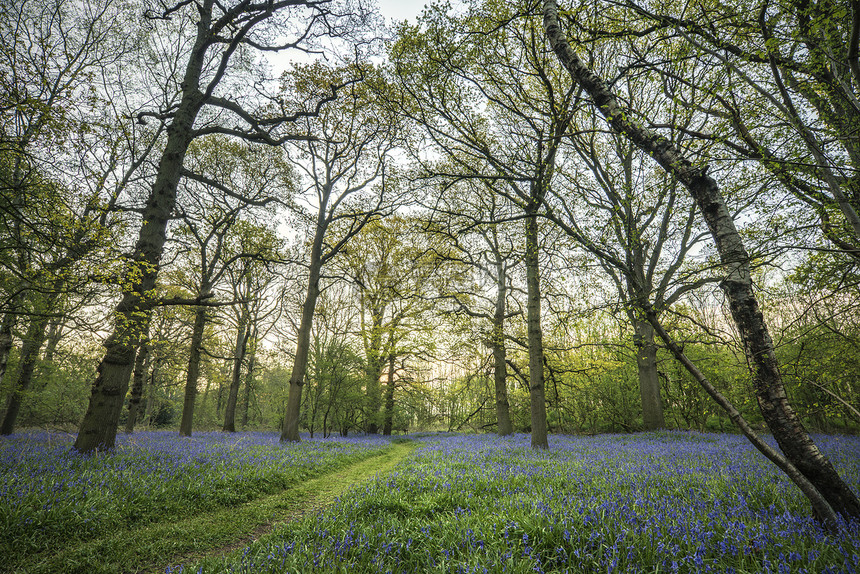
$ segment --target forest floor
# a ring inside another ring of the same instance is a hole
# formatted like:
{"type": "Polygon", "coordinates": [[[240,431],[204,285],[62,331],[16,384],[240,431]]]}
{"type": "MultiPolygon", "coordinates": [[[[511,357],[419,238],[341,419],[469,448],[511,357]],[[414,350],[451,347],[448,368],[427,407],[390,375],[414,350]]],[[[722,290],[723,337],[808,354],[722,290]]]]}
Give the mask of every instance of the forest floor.
{"type": "Polygon", "coordinates": [[[263,496],[235,506],[204,512],[178,520],[168,519],[113,531],[105,535],[64,549],[56,553],[46,553],[22,572],[60,572],[87,571],[137,573],[169,572],[174,564],[237,553],[251,543],[264,541],[275,528],[321,510],[332,503],[348,489],[359,483],[389,472],[416,447],[415,443],[395,442],[387,449],[368,458],[314,478],[307,479],[279,492],[263,496]]]}
{"type": "MultiPolygon", "coordinates": [[[[323,572],[336,574],[410,572],[438,574],[487,572],[508,574],[621,572],[639,574],[656,572],[758,574],[762,572],[860,574],[860,522],[846,523],[837,534],[828,534],[812,519],[810,507],[798,489],[740,435],[671,431],[590,436],[551,435],[549,450],[532,450],[527,433],[503,437],[486,434],[416,433],[400,439],[372,436],[315,438],[282,445],[274,432],[200,433],[191,438],[178,437],[175,432],[149,431],[120,436],[115,450],[84,456],[70,450],[72,436],[24,433],[0,440],[0,572],[20,574],[273,574],[323,572]]],[[[816,435],[816,442],[855,492],[860,492],[860,436],[816,435]]]]}

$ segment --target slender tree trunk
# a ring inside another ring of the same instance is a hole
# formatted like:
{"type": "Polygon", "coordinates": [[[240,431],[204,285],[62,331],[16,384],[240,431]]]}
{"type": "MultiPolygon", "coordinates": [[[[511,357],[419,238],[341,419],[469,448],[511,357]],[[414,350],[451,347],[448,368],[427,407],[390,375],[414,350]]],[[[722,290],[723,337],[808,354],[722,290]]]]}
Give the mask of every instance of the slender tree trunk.
{"type": "Polygon", "coordinates": [[[529,351],[529,384],[531,408],[531,446],[535,449],[548,449],[546,418],[546,411],[541,320],[541,300],[539,270],[539,249],[537,216],[531,212],[525,219],[526,229],[526,247],[525,262],[527,277],[527,335],[529,351]]]}
{"type": "Polygon", "coordinates": [[[190,437],[192,433],[193,419],[199,376],[201,357],[201,350],[204,332],[207,319],[207,308],[199,305],[196,310],[189,353],[183,408],[179,432],[180,436],[190,437]]]}
{"type": "Polygon", "coordinates": [[[295,360],[291,376],[287,406],[280,442],[296,442],[300,441],[299,430],[299,424],[301,405],[301,396],[307,371],[311,332],[316,302],[320,292],[319,285],[321,263],[318,255],[316,261],[312,261],[309,277],[309,282],[305,301],[303,305],[301,322],[298,334],[295,360]]]}
{"type": "Polygon", "coordinates": [[[327,202],[331,189],[326,187],[324,194],[326,200],[322,202],[319,208],[314,239],[311,250],[308,284],[305,300],[303,304],[300,325],[298,333],[295,360],[290,380],[289,395],[280,442],[296,442],[300,441],[299,430],[299,423],[301,407],[301,396],[305,378],[307,372],[311,333],[316,304],[320,291],[319,284],[322,265],[322,253],[323,241],[327,228],[326,216],[327,202]]]}
{"type": "Polygon", "coordinates": [[[715,180],[707,175],[707,167],[697,167],[672,143],[658,134],[640,126],[631,119],[633,115],[623,108],[606,83],[592,72],[578,57],[561,32],[555,0],[543,0],[544,26],[553,49],[571,76],[591,97],[594,104],[616,132],[624,134],[685,186],[696,203],[710,230],[726,272],[722,287],[728,299],[732,315],[741,337],[752,372],[753,384],[761,413],[779,446],[788,459],[827,501],[834,511],[846,518],[860,518],[860,501],[838,474],[830,461],[818,449],[788,402],[770,336],[753,290],[749,256],[715,180]]]}
{"type": "Polygon", "coordinates": [[[367,360],[366,374],[367,386],[366,396],[367,408],[367,421],[366,430],[368,434],[376,434],[378,430],[378,415],[382,404],[380,379],[382,373],[383,363],[381,355],[382,351],[382,313],[372,308],[372,329],[369,346],[366,350],[367,360]]]}
{"type": "Polygon", "coordinates": [[[144,382],[146,378],[146,374],[149,352],[149,347],[148,342],[144,341],[139,348],[135,361],[133,373],[131,395],[130,395],[127,419],[125,429],[125,433],[133,433],[137,421],[139,409],[143,393],[144,382]]]}
{"type": "Polygon", "coordinates": [[[250,354],[249,352],[248,368],[245,379],[245,384],[243,402],[242,427],[244,429],[248,426],[249,420],[249,410],[253,386],[254,371],[255,367],[256,347],[256,337],[252,337],[251,344],[252,346],[250,354]]]}
{"type": "Polygon", "coordinates": [[[642,407],[644,428],[650,430],[665,428],[665,424],[657,366],[657,349],[654,338],[654,329],[648,322],[634,319],[634,347],[635,345],[642,407]]]}
{"type": "Polygon", "coordinates": [[[30,321],[27,332],[23,341],[14,386],[8,398],[5,412],[0,429],[0,435],[9,435],[13,433],[22,402],[26,392],[30,385],[41,348],[45,340],[48,318],[44,316],[34,315],[30,321]]]}
{"type": "Polygon", "coordinates": [[[183,94],[171,124],[167,129],[167,140],[159,164],[156,177],[142,214],[143,221],[128,270],[129,286],[123,288],[122,298],[115,310],[116,321],[113,332],[104,342],[105,354],[97,369],[88,407],[80,426],[74,448],[80,452],[88,452],[102,448],[108,449],[114,446],[118,423],[137,349],[149,320],[152,293],[155,285],[167,235],[166,229],[175,207],[177,189],[186,152],[193,137],[192,127],[196,117],[204,102],[204,96],[198,89],[206,52],[211,14],[211,3],[209,9],[200,10],[197,35],[181,82],[183,94]]]}
{"type": "Polygon", "coordinates": [[[62,337],[63,329],[63,319],[61,316],[50,321],[43,359],[47,363],[51,363],[53,362],[57,347],[62,337]]]}
{"type": "Polygon", "coordinates": [[[389,361],[386,387],[385,404],[385,412],[383,428],[383,436],[389,436],[392,434],[393,420],[393,414],[395,402],[394,392],[395,388],[394,376],[395,362],[395,358],[393,352],[389,357],[389,361]]]}
{"type": "Polygon", "coordinates": [[[503,261],[497,261],[497,298],[493,320],[492,349],[494,365],[495,398],[497,422],[497,432],[499,436],[507,436],[513,433],[506,384],[507,375],[506,354],[506,347],[504,337],[504,327],[506,307],[506,296],[507,280],[503,261]]]}
{"type": "MultiPolygon", "coordinates": [[[[156,387],[160,373],[160,365],[161,357],[156,354],[152,362],[152,366],[149,378],[149,383],[146,394],[146,404],[144,414],[144,419],[148,428],[152,426],[152,413],[155,401],[155,393],[156,387]]],[[[152,350],[148,348],[150,354],[151,356],[152,350]]]]}
{"type": "MultiPolygon", "coordinates": [[[[11,309],[4,314],[2,322],[0,325],[0,383],[2,383],[4,377],[7,369],[9,357],[13,346],[13,329],[17,321],[17,316],[15,309],[11,309]]],[[[14,306],[16,300],[13,299],[10,306],[14,306]]]]}
{"type": "Polygon", "coordinates": [[[225,409],[223,431],[226,432],[235,432],[235,413],[238,400],[238,395],[241,384],[241,368],[244,360],[248,339],[250,335],[250,327],[246,311],[243,308],[239,323],[237,327],[237,336],[235,348],[235,355],[230,387],[225,409]]]}

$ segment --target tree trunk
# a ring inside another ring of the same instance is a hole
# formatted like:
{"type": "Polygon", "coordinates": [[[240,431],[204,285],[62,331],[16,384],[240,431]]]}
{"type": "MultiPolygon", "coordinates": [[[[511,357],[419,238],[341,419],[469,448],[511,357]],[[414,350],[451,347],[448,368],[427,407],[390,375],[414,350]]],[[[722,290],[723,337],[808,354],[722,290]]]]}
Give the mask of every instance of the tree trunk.
{"type": "Polygon", "coordinates": [[[166,229],[175,207],[177,189],[186,152],[193,137],[192,128],[196,117],[204,102],[204,96],[198,89],[208,43],[208,32],[211,16],[211,6],[209,12],[201,9],[196,40],[191,52],[182,82],[183,94],[171,124],[167,129],[167,140],[159,164],[156,177],[142,214],[143,221],[127,273],[128,286],[124,286],[121,300],[115,310],[116,321],[113,332],[104,342],[105,354],[97,369],[88,407],[80,426],[74,448],[80,452],[89,452],[102,448],[108,449],[114,446],[118,423],[137,349],[149,320],[152,292],[155,287],[160,262],[166,240],[166,229]]]}
{"type": "Polygon", "coordinates": [[[237,333],[234,362],[230,386],[225,410],[223,432],[235,432],[235,412],[238,399],[238,395],[241,384],[241,367],[244,360],[248,339],[250,335],[250,325],[247,325],[248,321],[248,317],[246,312],[243,308],[237,329],[237,333]]]}
{"type": "Polygon", "coordinates": [[[375,435],[378,431],[378,414],[382,405],[380,380],[382,372],[383,364],[381,355],[382,351],[382,313],[372,308],[372,330],[370,340],[370,346],[366,349],[367,361],[366,373],[367,387],[366,393],[367,407],[367,418],[366,433],[375,435]]]}
{"type": "Polygon", "coordinates": [[[2,323],[0,323],[0,385],[2,382],[8,365],[8,361],[13,345],[13,328],[17,320],[17,314],[10,310],[4,314],[2,323]]]}
{"type": "Polygon", "coordinates": [[[657,349],[654,339],[654,329],[649,323],[634,319],[634,341],[638,371],[644,428],[650,430],[665,428],[665,422],[662,404],[660,383],[657,368],[657,349]]]}
{"type": "Polygon", "coordinates": [[[13,433],[22,402],[25,394],[30,385],[39,354],[46,337],[48,318],[44,316],[34,315],[31,319],[23,342],[15,379],[15,383],[8,398],[5,412],[0,430],[0,435],[9,435],[13,433]]]}
{"type": "Polygon", "coordinates": [[[252,349],[249,355],[248,365],[248,369],[245,380],[245,389],[243,400],[242,429],[244,429],[248,426],[249,420],[249,412],[251,396],[253,388],[253,380],[255,364],[256,350],[256,337],[252,337],[251,343],[252,349]]]}
{"type": "Polygon", "coordinates": [[[299,432],[299,424],[301,405],[301,396],[308,365],[311,332],[316,304],[320,291],[319,284],[322,265],[322,251],[323,241],[327,228],[326,216],[327,200],[331,190],[326,188],[324,198],[319,208],[314,239],[311,251],[308,284],[305,300],[303,304],[301,321],[298,333],[295,360],[290,380],[289,395],[280,442],[296,442],[300,441],[299,432]]]}
{"type": "Polygon", "coordinates": [[[639,125],[630,119],[634,116],[624,109],[604,81],[593,73],[578,57],[561,33],[555,0],[543,0],[545,30],[555,53],[576,82],[590,95],[594,104],[616,132],[624,134],[686,187],[708,226],[726,270],[726,278],[721,285],[728,299],[732,315],[741,337],[752,372],[753,384],[761,413],[779,446],[788,459],[820,493],[835,511],[846,518],[860,518],[860,501],[838,474],[832,464],[818,449],[789,404],[778,367],[772,342],[753,290],[750,268],[750,259],[715,180],[707,175],[707,167],[696,167],[667,139],[639,125]]]}
{"type": "Polygon", "coordinates": [[[299,432],[299,424],[301,404],[301,395],[307,371],[311,331],[316,303],[319,293],[319,283],[321,263],[318,256],[316,261],[312,261],[309,277],[309,283],[302,311],[302,316],[298,334],[295,361],[291,375],[288,399],[282,434],[280,438],[281,442],[296,442],[300,441],[299,432]]]}
{"type": "Polygon", "coordinates": [[[51,363],[53,362],[57,347],[62,337],[63,331],[63,317],[59,317],[52,320],[49,325],[43,360],[47,363],[51,363]]]}
{"type": "Polygon", "coordinates": [[[539,270],[539,252],[537,216],[532,212],[525,218],[526,230],[526,246],[525,263],[527,275],[527,335],[529,351],[529,384],[531,408],[531,446],[535,449],[548,449],[543,358],[543,351],[541,321],[541,300],[539,270]]]}
{"type": "Polygon", "coordinates": [[[504,337],[504,327],[506,307],[506,284],[507,280],[503,262],[500,259],[497,263],[497,298],[493,320],[492,345],[492,350],[494,361],[495,400],[497,421],[497,432],[499,436],[507,436],[513,433],[506,384],[507,375],[506,354],[506,347],[504,337]]]}
{"type": "Polygon", "coordinates": [[[183,408],[179,432],[180,436],[190,437],[192,433],[193,417],[198,385],[201,356],[201,350],[205,326],[207,319],[207,308],[199,305],[196,310],[189,353],[183,408]]]}
{"type": "Polygon", "coordinates": [[[393,354],[389,356],[389,361],[386,387],[385,404],[385,411],[383,427],[383,436],[391,436],[393,424],[393,414],[395,402],[394,395],[394,389],[395,387],[394,378],[395,358],[393,354]]]}
{"type": "MultiPolygon", "coordinates": [[[[156,354],[152,362],[152,366],[149,379],[149,383],[146,395],[146,402],[144,414],[144,419],[148,428],[152,423],[152,413],[154,406],[156,385],[158,381],[160,368],[160,362],[161,358],[156,354]]],[[[151,357],[151,349],[147,348],[151,357]]]]}
{"type": "Polygon", "coordinates": [[[125,433],[133,433],[137,421],[139,408],[142,397],[149,353],[149,347],[148,342],[144,341],[141,345],[136,356],[133,374],[133,380],[125,429],[125,433]]]}

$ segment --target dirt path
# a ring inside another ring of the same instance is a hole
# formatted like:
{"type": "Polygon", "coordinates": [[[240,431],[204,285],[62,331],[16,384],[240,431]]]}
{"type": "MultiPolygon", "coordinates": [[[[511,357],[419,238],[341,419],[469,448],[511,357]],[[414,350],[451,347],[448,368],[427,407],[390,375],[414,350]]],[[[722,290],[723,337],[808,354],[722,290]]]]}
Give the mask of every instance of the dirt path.
{"type": "Polygon", "coordinates": [[[49,557],[41,556],[37,562],[17,571],[29,574],[44,573],[89,574],[165,572],[167,566],[195,560],[202,557],[223,555],[242,548],[272,531],[276,525],[290,522],[310,513],[317,512],[358,483],[389,472],[415,448],[415,444],[393,443],[391,447],[380,454],[316,478],[311,479],[275,494],[262,497],[238,506],[202,513],[192,517],[168,523],[156,523],[125,530],[69,548],[49,557]]]}

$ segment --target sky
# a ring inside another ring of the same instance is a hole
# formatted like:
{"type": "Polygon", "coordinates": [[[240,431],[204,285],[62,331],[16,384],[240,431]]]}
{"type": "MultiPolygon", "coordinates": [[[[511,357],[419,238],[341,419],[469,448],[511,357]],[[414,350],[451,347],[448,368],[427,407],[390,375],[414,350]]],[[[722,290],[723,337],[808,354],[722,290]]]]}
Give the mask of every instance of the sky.
{"type": "Polygon", "coordinates": [[[407,19],[414,23],[415,18],[419,15],[425,4],[431,0],[377,0],[380,12],[387,21],[396,20],[398,21],[407,19]]]}

